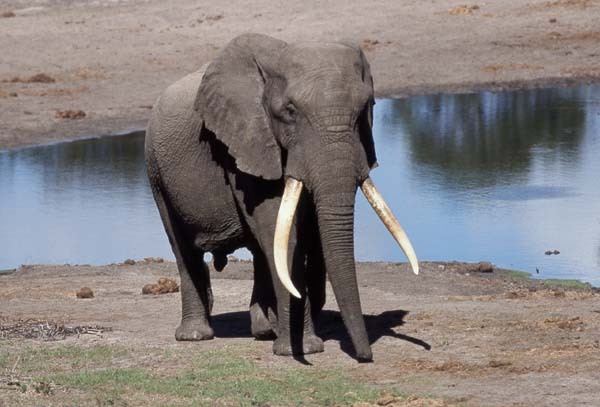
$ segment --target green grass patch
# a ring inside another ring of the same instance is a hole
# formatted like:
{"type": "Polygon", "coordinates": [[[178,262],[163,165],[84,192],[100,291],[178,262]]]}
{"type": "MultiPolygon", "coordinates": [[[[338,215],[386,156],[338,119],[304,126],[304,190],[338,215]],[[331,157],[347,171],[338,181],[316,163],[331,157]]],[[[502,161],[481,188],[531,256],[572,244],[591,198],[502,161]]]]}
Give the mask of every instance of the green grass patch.
{"type": "Polygon", "coordinates": [[[592,288],[592,284],[573,279],[545,279],[541,281],[544,285],[555,286],[567,288],[584,289],[588,289],[592,288]]]}
{"type": "Polygon", "coordinates": [[[530,273],[522,271],[517,270],[513,270],[507,269],[509,270],[505,270],[506,275],[516,278],[530,279],[532,276],[530,273]]]}
{"type": "MultiPolygon", "coordinates": [[[[540,281],[543,285],[558,287],[580,289],[588,289],[592,288],[592,284],[573,279],[536,279],[536,281],[540,281]]],[[[513,270],[505,270],[506,275],[512,277],[517,278],[530,279],[532,278],[532,274],[523,271],[513,270]]]]}
{"type": "Polygon", "coordinates": [[[403,398],[392,387],[371,385],[353,376],[352,369],[305,366],[292,360],[281,359],[282,363],[256,361],[253,356],[265,349],[258,344],[227,346],[215,351],[203,351],[197,347],[172,347],[167,349],[155,347],[127,347],[116,345],[84,346],[71,344],[41,343],[37,344],[7,341],[0,344],[0,374],[9,374],[17,380],[9,405],[17,407],[33,405],[56,406],[69,405],[85,407],[90,406],[212,406],[216,405],[239,406],[342,406],[360,402],[374,402],[386,393],[403,398]]]}
{"type": "Polygon", "coordinates": [[[66,372],[59,373],[46,377],[47,380],[70,388],[87,389],[94,387],[99,387],[108,385],[112,388],[120,386],[130,386],[133,388],[142,388],[150,379],[150,374],[143,369],[135,368],[104,368],[96,370],[88,370],[77,372],[66,373],[66,372]]]}
{"type": "MultiPolygon", "coordinates": [[[[38,379],[78,393],[101,395],[100,405],[105,402],[109,405],[112,401],[104,399],[105,395],[112,400],[128,400],[134,404],[138,401],[147,400],[146,405],[208,405],[223,404],[241,406],[268,405],[346,405],[361,401],[375,401],[386,389],[367,385],[358,381],[340,369],[327,369],[308,367],[293,363],[290,368],[269,368],[240,355],[239,349],[227,349],[202,353],[186,358],[176,358],[180,368],[160,369],[133,367],[98,367],[88,364],[72,371],[63,371],[47,375],[38,379]],[[152,404],[157,395],[160,402],[152,404]]],[[[111,351],[104,349],[96,352],[102,361],[114,355],[111,351]]],[[[56,353],[49,353],[50,358],[57,358],[56,353]]],[[[80,360],[80,354],[70,353],[80,360]]]]}
{"type": "Polygon", "coordinates": [[[48,373],[58,372],[66,370],[81,369],[91,368],[96,366],[109,366],[118,358],[125,358],[130,352],[125,348],[104,345],[89,347],[85,347],[74,345],[59,345],[57,346],[43,346],[32,348],[27,348],[19,354],[21,357],[18,366],[20,372],[28,374],[44,371],[48,373]]]}
{"type": "Polygon", "coordinates": [[[17,270],[15,269],[0,269],[0,276],[2,275],[6,275],[14,273],[17,270]]]}

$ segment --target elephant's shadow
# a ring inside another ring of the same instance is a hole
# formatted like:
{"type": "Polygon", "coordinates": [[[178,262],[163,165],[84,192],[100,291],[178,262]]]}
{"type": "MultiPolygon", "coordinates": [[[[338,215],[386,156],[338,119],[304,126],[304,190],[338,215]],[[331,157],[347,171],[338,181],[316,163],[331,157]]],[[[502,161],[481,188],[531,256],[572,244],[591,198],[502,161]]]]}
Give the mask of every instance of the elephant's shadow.
{"type": "MultiPolygon", "coordinates": [[[[369,343],[372,345],[384,336],[394,337],[415,344],[427,350],[431,350],[431,346],[423,340],[399,333],[395,332],[393,328],[404,325],[404,319],[408,312],[403,310],[394,310],[392,311],[386,311],[378,315],[364,315],[365,324],[369,338],[369,343]]],[[[317,323],[317,333],[324,341],[331,340],[335,340],[339,342],[342,350],[346,353],[350,355],[354,354],[352,343],[343,323],[340,312],[327,310],[322,312],[317,323]]]]}
{"type": "MultiPolygon", "coordinates": [[[[422,347],[426,350],[430,350],[431,346],[423,340],[395,332],[394,328],[404,325],[404,319],[408,312],[403,310],[396,310],[392,311],[386,311],[378,315],[363,315],[369,337],[370,344],[377,342],[382,336],[388,336],[400,339],[422,347]]],[[[331,340],[338,341],[342,350],[350,356],[354,356],[354,350],[349,336],[344,325],[339,311],[324,310],[316,322],[316,333],[325,341],[331,340]]],[[[216,337],[228,338],[251,337],[249,312],[226,313],[213,316],[212,324],[216,337]]]]}

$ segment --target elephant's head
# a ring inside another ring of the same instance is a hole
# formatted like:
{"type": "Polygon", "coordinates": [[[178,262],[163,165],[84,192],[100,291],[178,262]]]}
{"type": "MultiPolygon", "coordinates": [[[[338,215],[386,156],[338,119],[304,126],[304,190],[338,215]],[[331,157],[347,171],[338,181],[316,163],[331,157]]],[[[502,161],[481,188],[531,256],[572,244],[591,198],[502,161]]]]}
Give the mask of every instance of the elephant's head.
{"type": "Polygon", "coordinates": [[[362,315],[356,279],[353,241],[354,209],[356,190],[360,186],[371,204],[408,256],[414,271],[418,273],[418,263],[410,242],[369,178],[369,170],[377,165],[372,135],[373,83],[367,61],[359,48],[341,44],[289,44],[263,35],[249,34],[235,38],[208,67],[199,90],[195,106],[207,127],[227,147],[239,170],[269,180],[287,179],[277,221],[274,252],[278,275],[285,286],[295,296],[299,296],[288,275],[287,252],[290,228],[301,190],[307,188],[314,200],[327,271],[343,318],[359,358],[371,359],[371,351],[362,315]]]}

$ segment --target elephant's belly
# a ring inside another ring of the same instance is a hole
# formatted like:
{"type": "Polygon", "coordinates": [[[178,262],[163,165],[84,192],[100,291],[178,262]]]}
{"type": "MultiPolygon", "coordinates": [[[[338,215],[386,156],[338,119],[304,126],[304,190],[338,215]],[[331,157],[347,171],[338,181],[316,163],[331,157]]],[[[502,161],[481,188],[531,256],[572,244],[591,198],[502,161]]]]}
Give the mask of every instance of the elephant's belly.
{"type": "Polygon", "coordinates": [[[243,246],[244,236],[244,231],[236,210],[234,202],[223,199],[217,199],[220,194],[211,194],[204,196],[199,196],[195,199],[190,197],[190,201],[185,200],[176,210],[179,222],[183,226],[187,239],[193,241],[193,245],[205,252],[219,250],[230,251],[243,246]]]}
{"type": "Polygon", "coordinates": [[[167,193],[179,225],[183,230],[187,239],[204,252],[219,250],[229,251],[244,245],[244,231],[230,187],[225,181],[224,169],[211,162],[203,162],[201,154],[194,159],[182,160],[179,164],[177,170],[172,173],[166,183],[167,193]]]}

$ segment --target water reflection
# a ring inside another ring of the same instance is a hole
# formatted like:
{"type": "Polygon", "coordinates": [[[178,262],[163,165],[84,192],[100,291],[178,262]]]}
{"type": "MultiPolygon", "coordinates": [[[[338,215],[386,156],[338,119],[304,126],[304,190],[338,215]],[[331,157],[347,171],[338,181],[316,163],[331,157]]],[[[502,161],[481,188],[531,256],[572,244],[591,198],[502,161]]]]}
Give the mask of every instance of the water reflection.
{"type": "Polygon", "coordinates": [[[384,124],[398,124],[409,141],[412,161],[415,167],[428,166],[431,174],[440,178],[437,184],[459,188],[477,188],[525,182],[532,165],[534,156],[548,152],[546,158],[568,167],[577,162],[585,125],[586,109],[581,107],[588,89],[570,88],[496,93],[486,92],[478,94],[425,96],[390,101],[387,112],[382,118],[384,124]]]}
{"type": "MultiPolygon", "coordinates": [[[[375,109],[374,132],[380,166],[371,175],[407,231],[421,260],[489,260],[501,266],[534,272],[539,269],[539,277],[580,278],[600,285],[600,190],[597,179],[600,168],[600,86],[464,95],[439,95],[396,100],[379,100],[375,109]],[[544,251],[555,249],[561,250],[560,256],[545,256],[544,251]]],[[[135,135],[74,142],[0,153],[0,269],[18,266],[22,263],[86,263],[101,264],[148,256],[172,257],[146,178],[143,157],[143,133],[135,135]]],[[[360,194],[357,200],[356,253],[359,260],[405,261],[404,256],[360,194]]]]}

